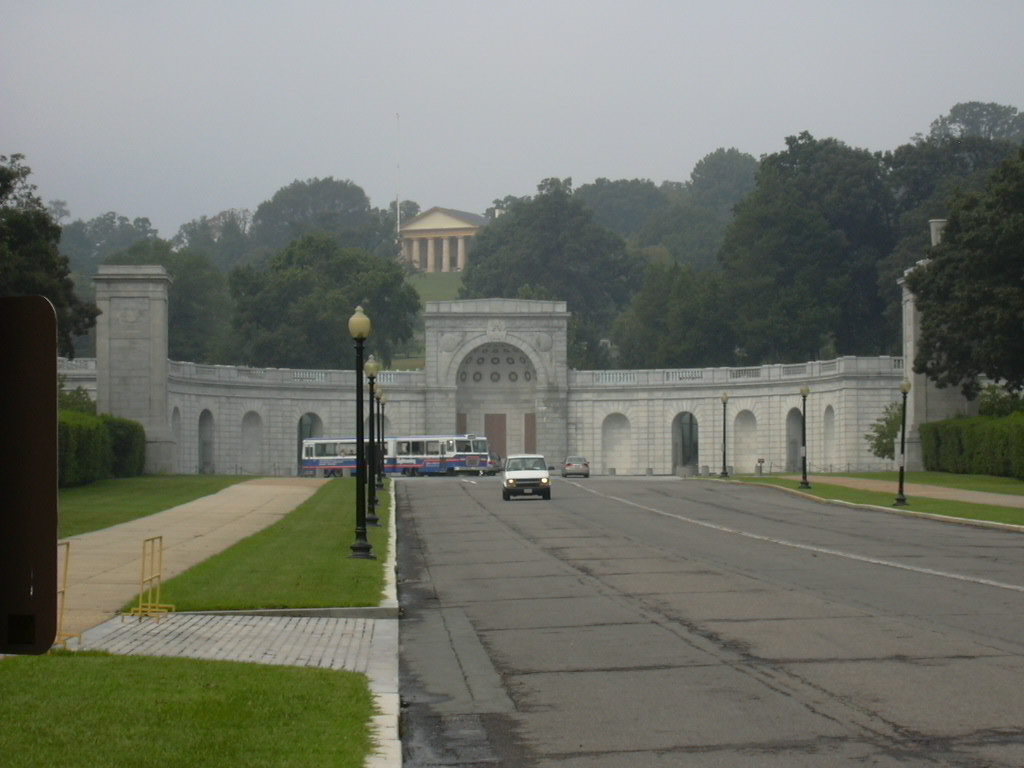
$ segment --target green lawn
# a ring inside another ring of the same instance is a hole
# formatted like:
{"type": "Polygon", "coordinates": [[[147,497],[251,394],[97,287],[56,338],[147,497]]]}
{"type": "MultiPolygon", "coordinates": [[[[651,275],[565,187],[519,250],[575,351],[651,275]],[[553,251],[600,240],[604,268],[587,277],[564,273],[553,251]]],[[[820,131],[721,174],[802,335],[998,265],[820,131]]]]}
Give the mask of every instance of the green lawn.
{"type": "Polygon", "coordinates": [[[436,273],[418,273],[408,276],[407,281],[417,290],[422,302],[457,299],[462,283],[462,272],[450,272],[446,273],[438,272],[436,273]]]}
{"type": "Polygon", "coordinates": [[[226,487],[253,478],[245,476],[186,475],[154,475],[128,478],[107,479],[84,486],[62,489],[59,493],[59,539],[101,529],[142,517],[215,493],[226,487]]]}
{"type": "MultiPolygon", "coordinates": [[[[0,658],[0,751],[4,768],[34,768],[43,764],[71,768],[176,768],[201,764],[206,768],[302,768],[306,766],[361,768],[371,748],[372,696],[366,676],[354,672],[249,664],[57,651],[44,656],[0,658]]],[[[377,560],[350,559],[355,519],[355,479],[341,477],[323,486],[303,505],[272,526],[164,584],[162,602],[175,604],[178,610],[378,605],[384,586],[389,496],[384,493],[378,511],[383,526],[367,530],[377,560]]],[[[215,492],[245,477],[180,476],[112,480],[61,493],[64,524],[79,532],[105,527],[215,492]]]]}
{"type": "Polygon", "coordinates": [[[377,559],[372,561],[351,558],[351,546],[355,539],[355,479],[339,477],[323,486],[303,505],[275,524],[164,583],[161,602],[172,604],[179,610],[235,610],[259,608],[378,606],[384,587],[384,563],[388,550],[387,530],[390,496],[384,491],[377,513],[382,526],[368,529],[368,537],[377,559]]]}
{"type": "Polygon", "coordinates": [[[0,661],[0,751],[4,768],[37,768],[44,765],[65,768],[183,768],[201,765],[205,768],[292,768],[317,767],[361,768],[372,745],[368,722],[374,704],[365,676],[343,671],[182,659],[121,656],[87,652],[62,652],[38,657],[12,657],[0,661]]]}
{"type": "MultiPolygon", "coordinates": [[[[939,472],[906,472],[905,483],[921,483],[965,490],[1020,495],[1024,495],[1024,481],[1012,478],[939,472]]],[[[898,472],[888,472],[866,473],[845,476],[859,477],[889,481],[898,487],[898,472]]]]}
{"type": "MultiPolygon", "coordinates": [[[[934,499],[907,493],[908,504],[900,509],[937,515],[1020,525],[1024,525],[1024,509],[934,499]]],[[[844,477],[862,477],[892,481],[892,492],[863,491],[830,484],[821,476],[809,476],[812,489],[800,491],[823,499],[897,509],[894,503],[898,490],[898,473],[841,474],[844,477]]],[[[985,476],[951,475],[947,473],[922,473],[908,473],[905,483],[919,483],[970,490],[985,491],[1018,495],[1024,492],[1020,481],[985,476]]],[[[734,479],[749,483],[768,485],[799,491],[799,480],[775,476],[754,477],[745,476],[734,479]]]]}

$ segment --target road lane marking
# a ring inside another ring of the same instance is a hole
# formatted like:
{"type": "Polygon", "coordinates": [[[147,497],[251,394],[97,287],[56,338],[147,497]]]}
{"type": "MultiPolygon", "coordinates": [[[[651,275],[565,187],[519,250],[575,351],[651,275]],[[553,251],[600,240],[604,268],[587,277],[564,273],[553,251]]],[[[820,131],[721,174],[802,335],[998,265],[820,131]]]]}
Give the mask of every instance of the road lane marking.
{"type": "Polygon", "coordinates": [[[640,504],[631,500],[600,493],[589,488],[585,488],[588,492],[662,516],[722,532],[792,548],[820,554],[825,554],[860,562],[928,575],[1024,593],[1024,586],[1005,583],[987,579],[920,567],[863,555],[776,538],[692,518],[640,504]]]}

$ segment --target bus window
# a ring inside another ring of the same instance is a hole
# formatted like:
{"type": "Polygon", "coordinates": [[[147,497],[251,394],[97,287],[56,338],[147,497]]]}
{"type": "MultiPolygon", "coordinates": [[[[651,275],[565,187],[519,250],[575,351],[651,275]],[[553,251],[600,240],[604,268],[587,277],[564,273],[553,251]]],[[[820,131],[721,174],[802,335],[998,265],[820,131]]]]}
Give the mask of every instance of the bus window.
{"type": "Polygon", "coordinates": [[[319,457],[332,456],[336,455],[337,447],[335,443],[330,443],[324,442],[315,444],[315,455],[319,457]]]}

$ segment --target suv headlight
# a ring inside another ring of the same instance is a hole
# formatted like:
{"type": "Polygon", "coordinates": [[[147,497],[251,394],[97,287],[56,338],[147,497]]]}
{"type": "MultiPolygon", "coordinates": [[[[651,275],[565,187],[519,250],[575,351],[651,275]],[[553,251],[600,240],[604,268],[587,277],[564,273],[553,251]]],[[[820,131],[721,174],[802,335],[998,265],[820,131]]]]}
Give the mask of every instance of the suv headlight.
{"type": "Polygon", "coordinates": [[[516,483],[515,479],[513,478],[509,478],[504,481],[506,482],[505,483],[506,487],[510,488],[515,487],[516,483]]]}
{"type": "Polygon", "coordinates": [[[544,477],[540,479],[540,483],[543,485],[547,485],[551,482],[549,477],[544,477]]]}

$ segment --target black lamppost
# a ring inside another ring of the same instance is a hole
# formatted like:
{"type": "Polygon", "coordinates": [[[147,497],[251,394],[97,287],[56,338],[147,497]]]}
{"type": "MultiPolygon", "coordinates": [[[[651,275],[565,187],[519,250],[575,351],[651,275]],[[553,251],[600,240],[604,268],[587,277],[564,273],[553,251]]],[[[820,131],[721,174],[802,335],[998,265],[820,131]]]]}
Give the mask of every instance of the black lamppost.
{"type": "Polygon", "coordinates": [[[379,519],[375,512],[377,504],[375,479],[376,469],[377,442],[375,438],[375,381],[380,369],[380,365],[372,354],[363,367],[369,385],[369,426],[368,445],[369,449],[367,462],[360,477],[360,481],[368,489],[367,510],[366,521],[369,526],[379,526],[379,519]]]}
{"type": "Polygon", "coordinates": [[[802,477],[799,488],[803,489],[810,489],[811,487],[808,481],[807,472],[806,430],[806,404],[808,395],[810,391],[808,386],[804,385],[800,390],[802,401],[802,409],[801,414],[802,418],[801,431],[801,451],[802,477]]]}
{"type": "Polygon", "coordinates": [[[359,474],[365,474],[365,466],[363,442],[363,345],[372,330],[370,319],[365,315],[361,306],[357,306],[348,323],[349,332],[354,342],[356,353],[355,369],[356,382],[356,516],[355,542],[351,546],[351,558],[376,559],[367,537],[367,529],[365,499],[365,490],[359,474]]]}
{"type": "Polygon", "coordinates": [[[727,469],[726,460],[726,410],[729,397],[728,393],[723,392],[720,398],[723,406],[723,417],[722,422],[723,426],[722,443],[722,470],[719,477],[725,478],[729,476],[727,469]]]}
{"type": "Polygon", "coordinates": [[[907,396],[911,389],[911,383],[909,379],[904,378],[900,386],[900,390],[902,394],[901,430],[899,464],[899,486],[897,495],[894,504],[896,506],[902,506],[907,505],[908,501],[904,493],[905,467],[905,448],[906,418],[907,396]]]}
{"type": "Polygon", "coordinates": [[[376,393],[378,424],[378,441],[379,449],[377,457],[378,461],[376,469],[376,486],[378,490],[383,490],[384,484],[384,479],[385,463],[387,452],[387,448],[384,431],[384,408],[386,401],[386,396],[381,386],[378,384],[376,393]]]}

